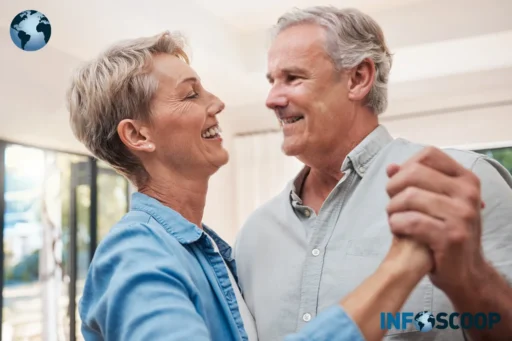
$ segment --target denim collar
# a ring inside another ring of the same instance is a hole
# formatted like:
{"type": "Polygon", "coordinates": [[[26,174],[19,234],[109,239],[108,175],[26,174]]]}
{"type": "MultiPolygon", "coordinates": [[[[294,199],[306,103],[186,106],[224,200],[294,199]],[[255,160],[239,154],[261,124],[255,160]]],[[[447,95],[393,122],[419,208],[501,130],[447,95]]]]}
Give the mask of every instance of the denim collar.
{"type": "Polygon", "coordinates": [[[203,230],[187,220],[178,212],[147,195],[139,192],[134,192],[131,197],[131,202],[130,206],[131,210],[141,211],[147,213],[161,225],[169,233],[177,239],[182,245],[190,244],[199,241],[206,232],[214,240],[218,247],[221,254],[226,259],[231,259],[231,247],[224,241],[210,228],[203,224],[203,230]]]}

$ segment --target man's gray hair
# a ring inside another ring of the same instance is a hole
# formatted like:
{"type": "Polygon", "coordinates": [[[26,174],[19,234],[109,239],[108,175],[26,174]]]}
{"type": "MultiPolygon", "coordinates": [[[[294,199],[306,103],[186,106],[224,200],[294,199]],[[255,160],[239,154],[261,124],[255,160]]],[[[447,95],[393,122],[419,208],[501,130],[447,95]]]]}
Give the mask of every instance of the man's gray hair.
{"type": "Polygon", "coordinates": [[[147,179],[147,173],[137,157],[131,153],[121,140],[117,132],[117,128],[120,122],[125,119],[134,119],[146,122],[150,121],[151,101],[158,87],[158,82],[150,73],[152,69],[152,59],[155,54],[164,53],[174,55],[189,63],[188,57],[184,50],[184,40],[181,34],[165,32],[154,36],[122,41],[113,45],[96,58],[80,67],[73,76],[71,84],[67,94],[67,105],[70,115],[70,124],[73,132],[77,139],[84,144],[93,155],[106,162],[129,179],[137,186],[142,185],[147,179]]]}
{"type": "Polygon", "coordinates": [[[376,71],[374,82],[366,100],[366,105],[372,109],[377,116],[386,110],[388,101],[387,96],[387,85],[392,62],[392,57],[386,44],[382,30],[376,21],[369,16],[356,9],[340,9],[330,6],[316,6],[304,9],[296,9],[287,13],[280,17],[274,31],[274,36],[291,26],[306,23],[312,23],[322,26],[326,31],[327,44],[326,51],[332,60],[337,70],[350,69],[360,64],[364,59],[369,58],[374,62],[376,71]]]}

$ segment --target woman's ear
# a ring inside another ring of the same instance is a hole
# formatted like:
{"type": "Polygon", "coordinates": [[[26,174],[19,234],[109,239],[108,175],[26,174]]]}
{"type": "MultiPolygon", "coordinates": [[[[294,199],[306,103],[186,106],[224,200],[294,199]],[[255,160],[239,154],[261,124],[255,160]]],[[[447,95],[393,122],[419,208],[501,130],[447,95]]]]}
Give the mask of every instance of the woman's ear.
{"type": "Polygon", "coordinates": [[[125,119],[118,124],[117,131],[121,141],[125,144],[127,148],[133,152],[150,152],[155,150],[155,144],[151,140],[149,132],[149,129],[138,121],[130,119],[125,119]]]}

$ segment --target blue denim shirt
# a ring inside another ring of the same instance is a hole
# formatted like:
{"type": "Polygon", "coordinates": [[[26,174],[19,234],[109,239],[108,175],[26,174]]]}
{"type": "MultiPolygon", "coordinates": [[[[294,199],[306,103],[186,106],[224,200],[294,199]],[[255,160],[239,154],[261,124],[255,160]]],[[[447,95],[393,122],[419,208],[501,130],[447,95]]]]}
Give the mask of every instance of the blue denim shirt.
{"type": "MultiPolygon", "coordinates": [[[[206,226],[202,230],[182,217],[179,213],[163,205],[153,198],[140,193],[133,193],[131,209],[111,230],[99,245],[89,269],[82,297],[79,304],[79,311],[82,321],[82,333],[86,341],[147,341],[175,341],[179,340],[196,341],[212,341],[248,340],[225,264],[230,268],[236,280],[237,276],[231,249],[224,241],[206,226]],[[209,234],[218,246],[219,253],[215,252],[212,244],[205,234],[209,234]]],[[[317,318],[299,333],[285,338],[290,341],[309,340],[327,340],[332,341],[363,340],[358,328],[339,307],[334,307],[317,318]]]]}

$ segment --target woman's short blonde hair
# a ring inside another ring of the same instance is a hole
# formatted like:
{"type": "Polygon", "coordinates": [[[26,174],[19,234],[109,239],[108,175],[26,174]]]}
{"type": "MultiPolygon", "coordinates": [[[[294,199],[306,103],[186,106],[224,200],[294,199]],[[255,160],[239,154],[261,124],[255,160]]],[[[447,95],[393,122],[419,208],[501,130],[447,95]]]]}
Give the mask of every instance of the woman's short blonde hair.
{"type": "Polygon", "coordinates": [[[138,186],[147,180],[147,173],[138,158],[130,152],[121,140],[117,132],[118,124],[125,119],[135,119],[147,122],[150,118],[150,111],[151,101],[158,87],[158,81],[150,74],[152,67],[152,58],[154,54],[165,53],[175,55],[189,63],[189,59],[184,50],[184,39],[180,34],[176,33],[165,32],[154,36],[122,41],[113,45],[93,60],[80,67],[74,74],[67,95],[67,104],[70,115],[70,124],[73,132],[77,139],[84,144],[93,155],[106,162],[138,186]]]}

